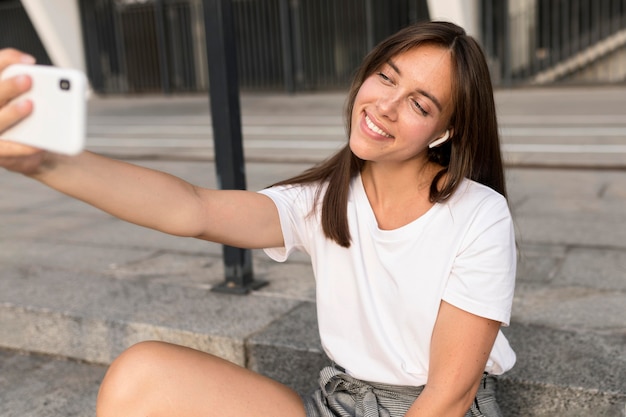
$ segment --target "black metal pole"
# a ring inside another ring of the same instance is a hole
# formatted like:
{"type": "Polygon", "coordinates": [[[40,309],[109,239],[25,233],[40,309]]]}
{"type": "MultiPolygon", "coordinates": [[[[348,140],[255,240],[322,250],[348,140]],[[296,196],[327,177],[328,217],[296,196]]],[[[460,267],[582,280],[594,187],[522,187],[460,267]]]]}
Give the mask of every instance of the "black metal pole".
{"type": "Polygon", "coordinates": [[[293,71],[295,79],[294,86],[296,90],[304,87],[305,79],[304,65],[303,48],[303,29],[301,23],[301,6],[299,1],[290,1],[290,7],[291,27],[293,36],[292,43],[293,51],[292,49],[293,57],[293,71]]]}
{"type": "Polygon", "coordinates": [[[164,94],[170,94],[171,90],[170,87],[168,63],[167,55],[168,57],[167,44],[165,38],[165,26],[164,7],[163,0],[156,0],[154,4],[154,12],[156,35],[157,35],[158,49],[159,65],[161,77],[162,90],[164,94]]]}
{"type": "Polygon", "coordinates": [[[509,15],[509,10],[508,1],[504,1],[502,4],[503,26],[504,30],[503,37],[504,37],[503,60],[503,67],[504,73],[503,82],[505,87],[510,87],[512,83],[511,55],[511,35],[510,31],[511,25],[511,18],[509,15]]]}
{"type": "Polygon", "coordinates": [[[283,61],[284,83],[286,92],[290,94],[295,93],[294,68],[294,63],[292,37],[291,23],[289,5],[289,0],[279,0],[279,4],[281,36],[281,41],[283,56],[283,61]]]}
{"type": "Polygon", "coordinates": [[[374,18],[374,5],[372,0],[366,0],[365,3],[366,32],[367,50],[373,49],[375,45],[375,41],[376,35],[375,37],[374,18]]]}
{"type": "MultiPolygon", "coordinates": [[[[210,105],[214,138],[215,159],[218,183],[220,189],[233,189],[246,190],[246,185],[241,126],[241,122],[234,29],[234,23],[231,0],[204,0],[204,17],[209,75],[210,105]]],[[[224,245],[223,250],[225,273],[225,282],[215,287],[213,291],[244,294],[267,283],[253,280],[251,251],[224,245]]]]}

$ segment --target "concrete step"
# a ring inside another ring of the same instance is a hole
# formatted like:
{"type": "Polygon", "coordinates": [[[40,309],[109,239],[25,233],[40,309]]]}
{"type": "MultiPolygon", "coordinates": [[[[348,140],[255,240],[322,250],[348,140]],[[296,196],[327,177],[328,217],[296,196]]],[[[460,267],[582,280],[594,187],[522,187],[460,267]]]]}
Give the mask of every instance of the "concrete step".
{"type": "MultiPolygon", "coordinates": [[[[200,300],[183,291],[189,299],[184,303],[176,303],[181,290],[171,288],[161,293],[168,294],[170,302],[192,307],[178,309],[177,317],[206,318],[206,325],[183,324],[172,315],[167,323],[149,319],[143,313],[158,310],[166,300],[154,292],[154,287],[142,289],[136,286],[129,286],[115,295],[134,293],[133,298],[146,300],[142,307],[135,309],[136,319],[104,317],[94,310],[91,314],[63,311],[59,308],[10,305],[3,303],[0,339],[5,347],[29,351],[43,352],[105,365],[124,348],[139,340],[157,339],[180,343],[218,354],[278,380],[303,393],[314,390],[317,373],[327,362],[319,341],[314,303],[309,301],[276,302],[269,297],[259,294],[243,297],[201,292],[200,300]],[[216,311],[231,318],[216,325],[216,311]],[[243,317],[242,313],[252,311],[255,317],[243,317]],[[153,299],[147,301],[148,292],[153,299]]],[[[515,322],[504,331],[518,354],[518,364],[501,382],[498,395],[506,416],[590,416],[623,417],[626,413],[624,336],[597,333],[566,331],[543,326],[515,322]]],[[[76,393],[70,387],[90,376],[91,390],[83,394],[92,399],[83,399],[80,407],[93,404],[93,393],[102,374],[103,366],[56,359],[3,354],[0,358],[3,367],[2,384],[12,388],[2,394],[13,398],[11,403],[1,403],[17,415],[85,415],[89,414],[44,414],[46,408],[69,407],[76,393]],[[28,393],[28,397],[42,399],[34,404],[28,401],[19,407],[37,407],[38,414],[16,413],[20,392],[28,393]],[[68,380],[60,386],[42,384],[31,386],[31,379],[37,382],[39,373],[47,375],[41,380],[68,380]],[[5,367],[11,369],[25,367],[24,372],[4,372],[5,367]],[[35,374],[28,369],[38,369],[35,374]]]]}
{"type": "Polygon", "coordinates": [[[0,416],[7,417],[94,417],[96,398],[100,382],[105,374],[106,366],[97,365],[44,355],[35,355],[7,350],[0,350],[0,416]]]}
{"type": "Polygon", "coordinates": [[[626,372],[624,350],[626,335],[568,331],[532,324],[514,323],[503,331],[518,354],[518,362],[513,370],[501,379],[498,393],[500,401],[504,409],[513,416],[602,416],[621,417],[626,416],[626,372]]]}
{"type": "MultiPolygon", "coordinates": [[[[148,339],[166,340],[211,352],[280,380],[305,393],[314,387],[318,369],[326,363],[319,341],[314,307],[315,293],[311,268],[304,257],[296,257],[281,266],[254,252],[255,277],[271,284],[245,297],[214,293],[209,290],[224,280],[220,245],[172,237],[123,223],[20,177],[0,175],[2,221],[0,240],[0,347],[106,365],[131,344],[148,339]]],[[[499,393],[505,414],[512,417],[585,416],[626,417],[626,331],[625,327],[626,285],[624,278],[624,178],[622,172],[517,171],[509,172],[511,198],[522,243],[512,326],[505,331],[518,355],[518,365],[503,379],[499,393]]],[[[24,366],[25,372],[2,372],[3,395],[12,415],[86,415],[81,411],[32,411],[41,397],[45,404],[76,403],[74,390],[62,391],[35,383],[40,372],[51,374],[51,380],[62,384],[104,367],[46,357],[0,357],[0,366],[24,366]]],[[[153,162],[153,166],[200,184],[212,181],[205,165],[153,162]]],[[[294,166],[250,165],[253,190],[299,168],[294,166]]],[[[79,396],[93,400],[94,390],[79,396]]]]}

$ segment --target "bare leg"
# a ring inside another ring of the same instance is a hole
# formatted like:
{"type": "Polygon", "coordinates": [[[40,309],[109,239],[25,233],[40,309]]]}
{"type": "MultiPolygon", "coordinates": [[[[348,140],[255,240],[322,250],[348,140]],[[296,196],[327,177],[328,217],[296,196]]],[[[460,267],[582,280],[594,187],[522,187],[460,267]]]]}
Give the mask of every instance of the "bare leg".
{"type": "Polygon", "coordinates": [[[159,342],[143,342],[130,348],[114,361],[106,375],[99,392],[97,410],[98,417],[166,416],[187,417],[239,417],[243,416],[292,417],[305,416],[304,406],[297,393],[284,385],[212,355],[180,346],[159,342]]]}

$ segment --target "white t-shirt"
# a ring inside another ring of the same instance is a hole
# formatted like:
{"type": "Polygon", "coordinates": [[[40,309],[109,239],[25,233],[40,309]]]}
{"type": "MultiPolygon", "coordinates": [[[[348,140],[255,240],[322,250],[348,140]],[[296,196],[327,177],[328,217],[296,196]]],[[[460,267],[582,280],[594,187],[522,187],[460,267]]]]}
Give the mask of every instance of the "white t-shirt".
{"type": "MultiPolygon", "coordinates": [[[[348,220],[352,239],[350,248],[344,248],[324,236],[320,220],[321,196],[316,210],[311,212],[318,185],[299,185],[281,186],[261,191],[272,199],[278,208],[285,247],[265,249],[272,259],[283,263],[293,250],[302,250],[310,255],[316,280],[317,311],[322,345],[329,358],[345,368],[350,375],[363,380],[398,385],[425,385],[428,373],[430,341],[441,300],[474,314],[509,325],[515,278],[516,254],[513,224],[506,200],[490,188],[469,180],[464,180],[455,193],[444,203],[437,203],[426,213],[411,223],[394,230],[379,230],[360,177],[356,176],[351,184],[348,206],[348,220]]],[[[500,331],[488,360],[486,372],[500,375],[515,364],[515,354],[500,331]]]]}

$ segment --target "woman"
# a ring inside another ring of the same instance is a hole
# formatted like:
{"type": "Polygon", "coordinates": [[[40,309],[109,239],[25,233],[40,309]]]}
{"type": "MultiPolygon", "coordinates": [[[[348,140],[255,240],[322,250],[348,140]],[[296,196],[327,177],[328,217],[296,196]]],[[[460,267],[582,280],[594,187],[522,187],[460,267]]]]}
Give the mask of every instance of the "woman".
{"type": "MultiPolygon", "coordinates": [[[[211,190],[197,187],[171,176],[85,152],[77,157],[67,157],[5,143],[0,146],[0,165],[22,173],[128,221],[175,235],[189,236],[247,248],[265,248],[270,257],[282,262],[294,250],[306,251],[311,257],[317,284],[317,307],[322,344],[333,364],[320,372],[320,389],[305,399],[286,386],[206,353],[159,342],[146,342],[133,346],[113,362],[102,384],[97,407],[99,416],[349,416],[500,416],[495,399],[495,376],[513,367],[515,356],[499,329],[510,317],[515,271],[515,246],[511,217],[507,205],[493,94],[485,59],[477,43],[456,25],[439,21],[410,26],[382,42],[365,58],[349,93],[346,114],[349,143],[341,151],[320,165],[261,192],[211,190]]],[[[0,131],[29,114],[31,102],[20,106],[4,104],[29,88],[28,80],[13,79],[0,83],[0,131]]],[[[14,50],[0,52],[0,70],[10,63],[27,59],[14,50]]]]}

